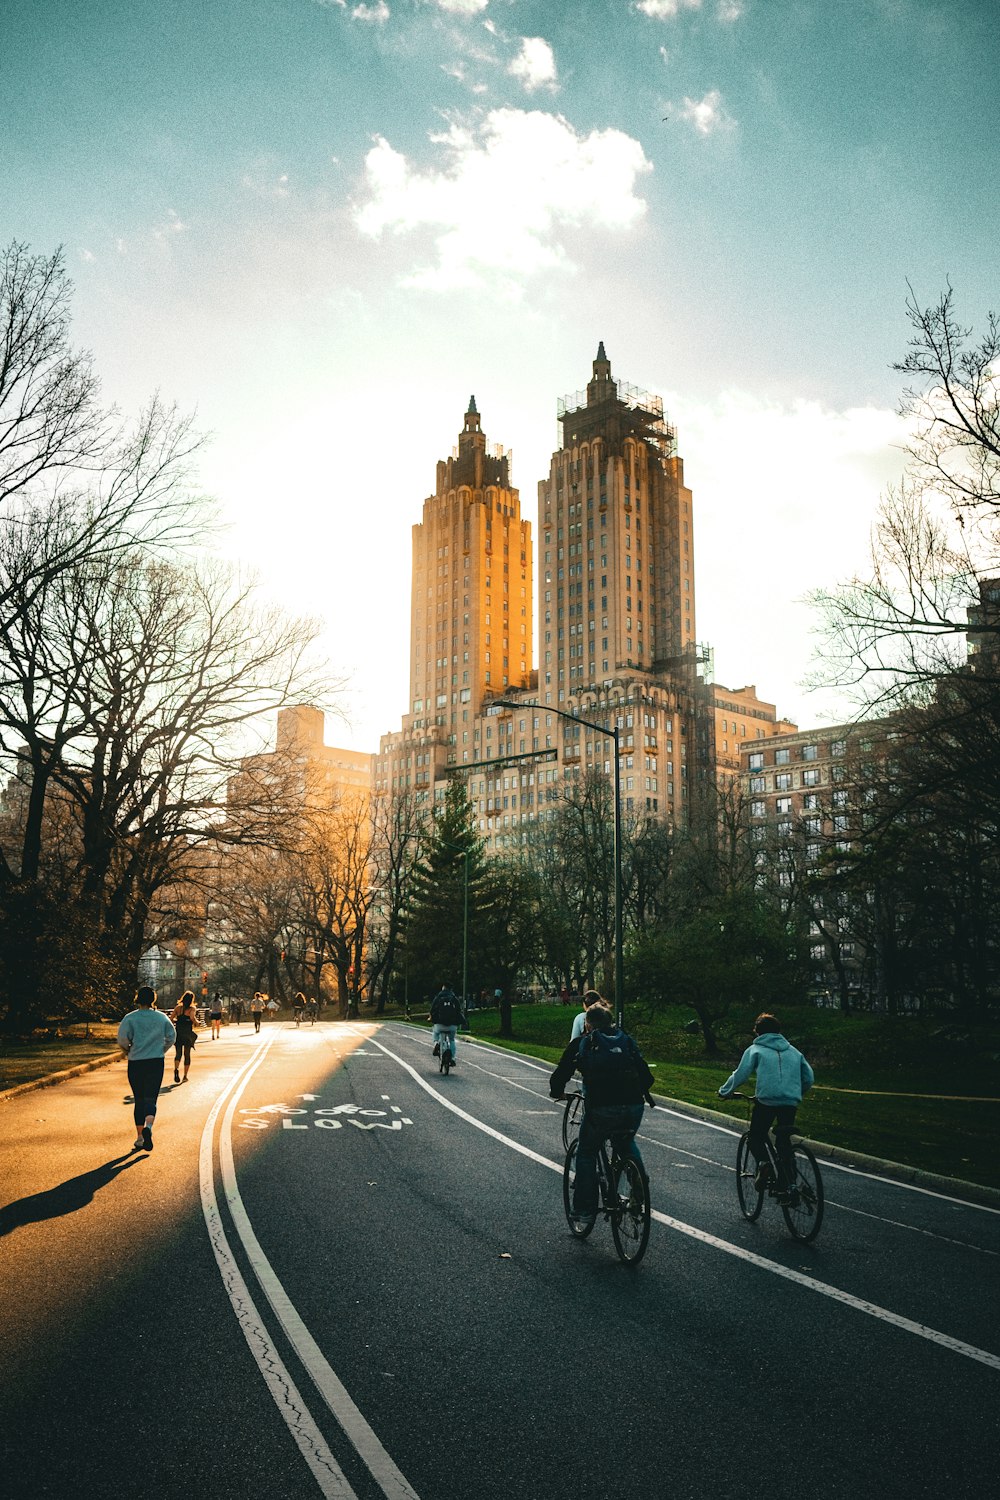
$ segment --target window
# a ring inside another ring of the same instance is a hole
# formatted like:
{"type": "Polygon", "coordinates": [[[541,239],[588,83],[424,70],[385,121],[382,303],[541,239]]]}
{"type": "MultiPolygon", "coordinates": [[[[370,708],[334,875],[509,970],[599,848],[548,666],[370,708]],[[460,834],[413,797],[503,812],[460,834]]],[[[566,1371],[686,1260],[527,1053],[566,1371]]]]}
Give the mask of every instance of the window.
{"type": "Polygon", "coordinates": [[[842,739],[831,742],[830,747],[830,754],[834,757],[843,757],[846,753],[846,740],[842,739]]]}
{"type": "Polygon", "coordinates": [[[832,805],[836,808],[843,808],[847,806],[848,802],[848,794],[846,790],[835,790],[832,795],[832,805]]]}
{"type": "Polygon", "coordinates": [[[776,774],[775,779],[775,789],[778,791],[787,791],[791,790],[792,784],[792,776],[790,772],[785,772],[776,774]]]}
{"type": "Polygon", "coordinates": [[[775,765],[787,765],[790,761],[790,751],[787,747],[777,749],[775,753],[775,765]]]}
{"type": "Polygon", "coordinates": [[[764,817],[766,813],[766,803],[762,800],[756,800],[751,802],[750,812],[752,817],[764,817]]]}
{"type": "Polygon", "coordinates": [[[802,782],[803,786],[813,787],[819,785],[820,781],[820,770],[816,767],[805,768],[802,774],[802,782]]]}
{"type": "Polygon", "coordinates": [[[778,821],[777,826],[777,832],[780,837],[789,837],[792,832],[792,823],[791,819],[783,819],[778,821]]]}
{"type": "Polygon", "coordinates": [[[818,753],[818,748],[816,743],[802,745],[802,761],[816,761],[818,753]]]}
{"type": "Polygon", "coordinates": [[[791,812],[792,800],[790,796],[784,796],[778,798],[776,802],[776,812],[780,815],[791,812]]]}
{"type": "Polygon", "coordinates": [[[750,754],[748,761],[749,771],[757,771],[763,769],[764,761],[764,757],[762,752],[755,752],[750,754]]]}
{"type": "Polygon", "coordinates": [[[750,777],[750,787],[751,793],[761,793],[765,791],[765,778],[761,776],[750,777]]]}

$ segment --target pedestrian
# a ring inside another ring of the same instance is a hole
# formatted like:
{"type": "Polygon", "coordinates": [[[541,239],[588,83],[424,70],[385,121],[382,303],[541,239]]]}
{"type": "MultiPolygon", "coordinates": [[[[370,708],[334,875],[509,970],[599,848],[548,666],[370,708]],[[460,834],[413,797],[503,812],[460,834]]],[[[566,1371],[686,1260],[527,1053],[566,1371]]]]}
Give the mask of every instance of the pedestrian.
{"type": "Polygon", "coordinates": [[[241,999],[237,998],[230,1002],[230,1017],[238,1026],[242,1020],[243,1004],[241,999]]]}
{"type": "Polygon", "coordinates": [[[222,1010],[222,1004],[220,992],[216,991],[212,1002],[209,1019],[211,1023],[212,1035],[213,1040],[221,1038],[222,1010]]]}
{"type": "Polygon", "coordinates": [[[173,1077],[175,1083],[188,1081],[192,1050],[196,1043],[197,1017],[195,993],[189,990],[183,993],[170,1015],[176,1034],[174,1069],[173,1077]],[[182,1057],[184,1066],[183,1079],[180,1075],[179,1068],[182,1057]]]}
{"type": "Polygon", "coordinates": [[[250,1004],[250,1012],[254,1025],[255,1033],[259,1034],[264,1007],[263,997],[260,992],[255,992],[250,1004]]]}
{"type": "Polygon", "coordinates": [[[139,986],[136,995],[136,1008],[125,1016],[119,1025],[117,1039],[127,1058],[127,1071],[134,1104],[134,1118],[137,1134],[132,1150],[144,1149],[149,1153],[153,1148],[152,1128],[155,1120],[158,1094],[163,1078],[165,1054],[176,1039],[175,1029],[168,1017],[156,1009],[156,992],[151,986],[139,986]]]}
{"type": "Polygon", "coordinates": [[[571,1041],[579,1038],[583,1034],[586,1015],[591,1006],[595,1004],[603,1004],[607,1008],[607,1003],[597,990],[587,990],[582,997],[582,1009],[575,1017],[571,1031],[571,1041]]]}

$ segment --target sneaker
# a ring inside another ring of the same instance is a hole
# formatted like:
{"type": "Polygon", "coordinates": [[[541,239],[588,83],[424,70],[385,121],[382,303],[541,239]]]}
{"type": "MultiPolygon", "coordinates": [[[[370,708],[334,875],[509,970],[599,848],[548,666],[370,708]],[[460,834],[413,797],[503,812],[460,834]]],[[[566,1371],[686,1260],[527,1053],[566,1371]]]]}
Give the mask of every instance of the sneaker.
{"type": "Polygon", "coordinates": [[[152,1131],[151,1127],[145,1126],[142,1129],[142,1147],[148,1152],[153,1151],[153,1144],[152,1131]]]}
{"type": "Polygon", "coordinates": [[[596,1221],[596,1214],[592,1215],[574,1216],[573,1221],[573,1226],[575,1231],[581,1233],[586,1231],[592,1228],[596,1221]]]}
{"type": "Polygon", "coordinates": [[[759,1193],[764,1191],[768,1184],[770,1176],[770,1171],[769,1164],[765,1162],[758,1167],[754,1179],[754,1188],[759,1193]]]}
{"type": "Polygon", "coordinates": [[[143,1149],[144,1145],[143,1139],[140,1137],[135,1140],[130,1151],[135,1152],[143,1149]]]}
{"type": "Polygon", "coordinates": [[[175,1083],[179,1083],[181,1081],[180,1076],[178,1070],[175,1070],[173,1077],[175,1083]]]}

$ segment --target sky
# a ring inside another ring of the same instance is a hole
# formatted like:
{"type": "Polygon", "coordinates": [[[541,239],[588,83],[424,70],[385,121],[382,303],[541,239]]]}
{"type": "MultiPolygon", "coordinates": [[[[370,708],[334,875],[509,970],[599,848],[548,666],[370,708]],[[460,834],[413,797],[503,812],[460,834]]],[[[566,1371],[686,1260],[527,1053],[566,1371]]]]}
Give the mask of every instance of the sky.
{"type": "Polygon", "coordinates": [[[410,534],[474,393],[488,439],[506,448],[537,547],[537,486],[558,443],[557,399],[584,387],[602,339],[616,378],[663,396],[693,493],[698,638],[714,648],[715,678],[733,688],[749,684],[803,728],[846,716],[846,700],[805,688],[819,643],[807,594],[864,571],[878,498],[903,470],[899,361],[907,350],[907,287],[926,306],[952,281],[962,321],[979,328],[997,299],[999,42],[993,0],[151,0],[3,0],[0,28],[0,244],[16,239],[47,255],[61,244],[74,285],[74,336],[93,352],[107,398],[134,412],[155,392],[191,412],[208,437],[200,477],[227,522],[218,547],[256,569],[269,598],[322,619],[329,660],[347,683],[328,741],[370,751],[408,708],[410,534]]]}

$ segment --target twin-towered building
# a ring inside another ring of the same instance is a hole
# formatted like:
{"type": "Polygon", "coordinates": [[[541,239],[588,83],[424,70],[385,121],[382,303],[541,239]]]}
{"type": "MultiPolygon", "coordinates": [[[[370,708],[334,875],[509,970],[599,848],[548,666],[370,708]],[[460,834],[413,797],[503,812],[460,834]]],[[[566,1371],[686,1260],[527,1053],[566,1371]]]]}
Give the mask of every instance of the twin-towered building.
{"type": "Polygon", "coordinates": [[[741,743],[790,729],[751,688],[731,690],[709,682],[711,653],[696,643],[693,501],[661,399],[614,380],[602,342],[586,390],[559,403],[562,442],[538,491],[538,668],[534,668],[532,534],[511,479],[508,453],[486,441],[474,398],[470,401],[455,454],[437,464],[436,486],[413,530],[409,706],[399,731],[383,737],[375,762],[373,791],[385,794],[410,792],[429,805],[443,797],[449,775],[464,774],[488,846],[505,846],[520,825],[542,816],[566,779],[591,769],[609,771],[613,744],[607,733],[566,722],[553,709],[619,728],[624,810],[672,820],[684,818],[695,783],[739,767],[741,743]]]}

